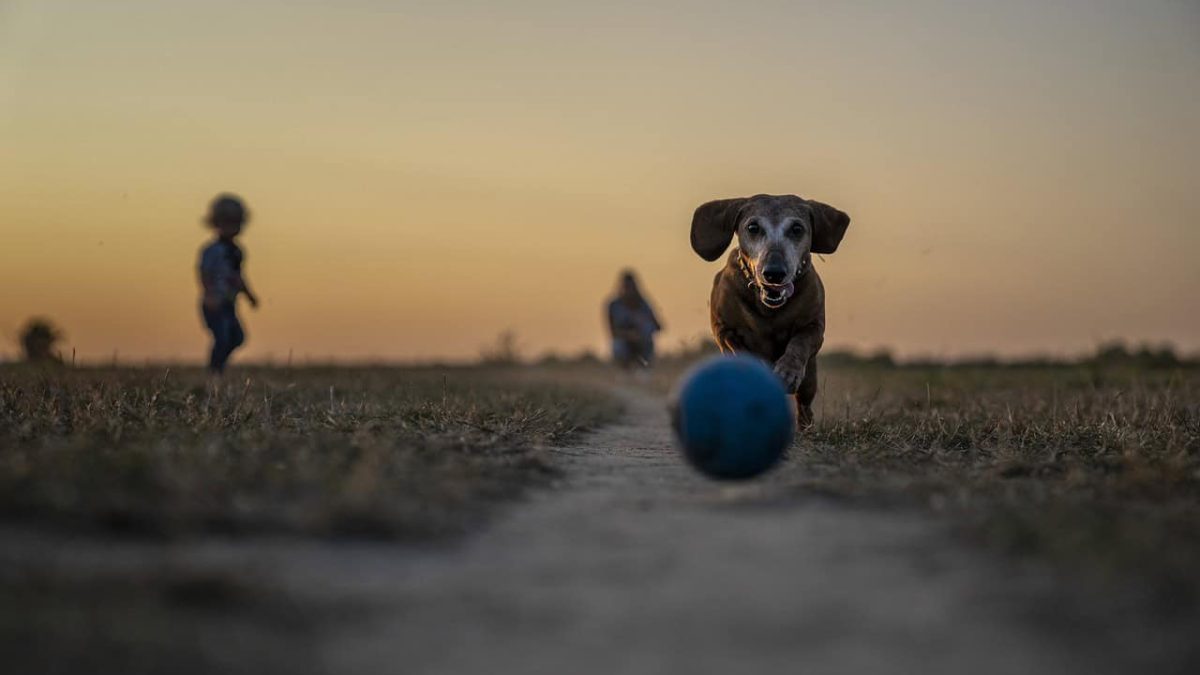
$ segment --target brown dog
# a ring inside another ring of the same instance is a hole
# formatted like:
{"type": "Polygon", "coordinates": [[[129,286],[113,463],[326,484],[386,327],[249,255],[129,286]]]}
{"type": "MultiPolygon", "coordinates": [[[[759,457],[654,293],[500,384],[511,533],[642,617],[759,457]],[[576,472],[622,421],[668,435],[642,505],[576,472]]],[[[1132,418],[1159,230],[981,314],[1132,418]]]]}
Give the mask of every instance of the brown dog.
{"type": "Polygon", "coordinates": [[[848,215],[834,207],[792,195],[759,195],[747,198],[710,201],[695,210],[691,228],[691,247],[704,259],[712,262],[723,254],[736,234],[738,242],[715,279],[710,306],[712,329],[719,348],[726,353],[749,352],[774,364],[774,369],[796,400],[799,427],[812,425],[812,404],[817,388],[816,356],[823,343],[825,326],[824,287],[811,262],[811,253],[828,254],[835,252],[851,221],[848,215]]]}

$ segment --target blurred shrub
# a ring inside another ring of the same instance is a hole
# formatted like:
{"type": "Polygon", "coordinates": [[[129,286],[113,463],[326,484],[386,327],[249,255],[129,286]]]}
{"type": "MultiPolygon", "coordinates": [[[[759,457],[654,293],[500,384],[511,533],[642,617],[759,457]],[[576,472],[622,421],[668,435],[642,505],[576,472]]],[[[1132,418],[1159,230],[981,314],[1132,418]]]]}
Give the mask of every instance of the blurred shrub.
{"type": "Polygon", "coordinates": [[[56,346],[62,338],[63,334],[50,320],[42,318],[32,318],[21,331],[19,341],[25,359],[30,362],[62,362],[56,346]]]}
{"type": "Polygon", "coordinates": [[[505,330],[498,334],[493,344],[480,349],[480,363],[487,365],[514,365],[519,364],[521,360],[519,344],[515,331],[505,330]]]}

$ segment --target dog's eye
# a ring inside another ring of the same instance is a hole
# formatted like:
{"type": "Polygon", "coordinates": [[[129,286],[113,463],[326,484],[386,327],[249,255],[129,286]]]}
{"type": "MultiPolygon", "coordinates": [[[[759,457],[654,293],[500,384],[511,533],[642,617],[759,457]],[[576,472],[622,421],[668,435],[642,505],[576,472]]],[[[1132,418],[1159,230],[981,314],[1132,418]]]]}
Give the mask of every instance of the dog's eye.
{"type": "Polygon", "coordinates": [[[756,222],[750,222],[746,227],[746,232],[751,235],[757,235],[761,234],[763,230],[760,224],[756,222]]]}
{"type": "Polygon", "coordinates": [[[791,225],[789,229],[789,236],[795,238],[799,238],[803,236],[805,231],[803,224],[796,222],[791,225]]]}

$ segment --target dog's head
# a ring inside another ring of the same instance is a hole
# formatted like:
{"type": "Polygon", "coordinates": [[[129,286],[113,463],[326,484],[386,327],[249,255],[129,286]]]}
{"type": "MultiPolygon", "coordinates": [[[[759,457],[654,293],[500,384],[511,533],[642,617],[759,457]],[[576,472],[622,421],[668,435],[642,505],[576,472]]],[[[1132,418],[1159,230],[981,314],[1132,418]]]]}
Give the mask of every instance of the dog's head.
{"type": "Polygon", "coordinates": [[[706,260],[713,261],[722,255],[736,235],[741,256],[753,283],[758,287],[761,303],[772,309],[782,307],[794,293],[796,280],[811,267],[811,253],[830,254],[836,251],[850,222],[849,216],[836,208],[792,195],[758,195],[753,197],[717,200],[705,203],[696,209],[691,226],[691,244],[696,253],[706,260]]]}

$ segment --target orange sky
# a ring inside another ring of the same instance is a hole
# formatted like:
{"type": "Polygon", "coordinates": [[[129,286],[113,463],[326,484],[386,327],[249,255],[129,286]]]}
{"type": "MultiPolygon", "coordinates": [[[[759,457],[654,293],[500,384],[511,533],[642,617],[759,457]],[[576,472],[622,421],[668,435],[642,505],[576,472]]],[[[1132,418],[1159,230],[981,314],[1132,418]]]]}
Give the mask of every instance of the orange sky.
{"type": "Polygon", "coordinates": [[[196,311],[195,255],[207,236],[198,221],[210,196],[227,189],[244,195],[256,215],[244,239],[248,274],[265,303],[258,313],[244,312],[251,339],[244,357],[428,358],[473,356],[502,329],[515,328],[529,353],[603,346],[599,305],[621,267],[636,266],[667,325],[665,346],[706,332],[708,290],[716,265],[700,261],[688,248],[690,213],[702,200],[760,192],[797,193],[835,204],[855,218],[840,252],[817,263],[829,291],[827,345],[894,346],[901,354],[1075,352],[1110,337],[1172,341],[1186,350],[1200,350],[1200,227],[1200,10],[1191,2],[588,2],[117,2],[0,0],[0,324],[7,338],[33,313],[54,317],[82,358],[201,358],[206,344],[196,311]]]}

